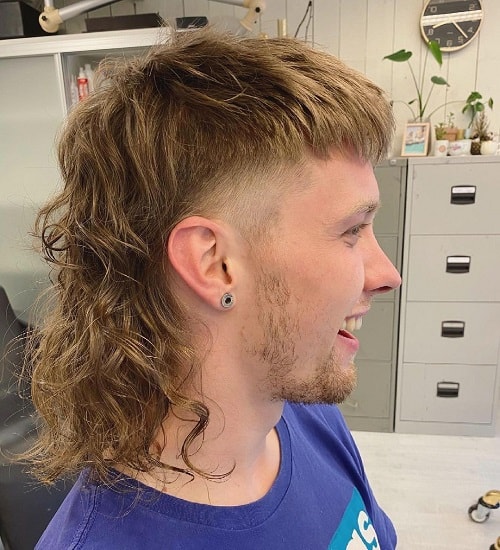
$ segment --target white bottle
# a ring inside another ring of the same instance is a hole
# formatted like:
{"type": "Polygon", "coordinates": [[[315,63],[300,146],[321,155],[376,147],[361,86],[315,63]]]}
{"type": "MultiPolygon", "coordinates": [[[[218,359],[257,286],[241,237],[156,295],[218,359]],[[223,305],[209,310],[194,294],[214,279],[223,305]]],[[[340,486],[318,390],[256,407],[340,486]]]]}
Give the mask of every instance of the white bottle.
{"type": "Polygon", "coordinates": [[[88,90],[91,94],[94,90],[94,72],[92,69],[90,64],[85,64],[85,75],[87,79],[88,83],[88,90]]]}
{"type": "Polygon", "coordinates": [[[71,101],[71,105],[72,107],[76,105],[78,103],[79,99],[78,87],[76,81],[76,79],[73,75],[71,78],[70,87],[71,101]]]}
{"type": "Polygon", "coordinates": [[[80,101],[84,99],[88,96],[89,92],[88,84],[88,80],[82,67],[80,67],[80,69],[79,74],[77,79],[78,91],[78,96],[80,101]]]}

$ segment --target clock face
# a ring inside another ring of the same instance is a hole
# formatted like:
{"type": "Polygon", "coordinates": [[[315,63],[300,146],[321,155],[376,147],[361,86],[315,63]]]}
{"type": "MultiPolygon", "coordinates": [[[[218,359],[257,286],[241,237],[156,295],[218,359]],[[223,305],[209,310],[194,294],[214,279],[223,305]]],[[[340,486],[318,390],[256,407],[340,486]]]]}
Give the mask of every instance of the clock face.
{"type": "Polygon", "coordinates": [[[421,32],[426,41],[435,40],[444,52],[458,50],[470,43],[478,34],[483,17],[483,12],[480,0],[429,0],[425,6],[421,18],[421,32]]]}

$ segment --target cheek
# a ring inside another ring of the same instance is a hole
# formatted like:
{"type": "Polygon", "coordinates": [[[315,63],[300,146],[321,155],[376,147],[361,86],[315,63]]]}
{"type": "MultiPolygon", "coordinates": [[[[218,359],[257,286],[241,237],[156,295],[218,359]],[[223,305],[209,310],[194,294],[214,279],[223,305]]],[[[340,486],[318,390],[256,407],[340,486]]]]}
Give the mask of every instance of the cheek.
{"type": "Polygon", "coordinates": [[[326,259],[322,262],[315,275],[313,283],[317,289],[326,292],[333,292],[340,297],[344,295],[348,301],[352,295],[359,295],[362,291],[364,284],[364,266],[361,254],[357,251],[348,249],[346,253],[337,255],[327,261],[326,259]]]}
{"type": "Polygon", "coordinates": [[[302,325],[316,321],[327,322],[329,326],[339,318],[344,318],[359,300],[364,288],[364,267],[361,250],[339,246],[334,250],[330,249],[315,253],[310,249],[301,254],[300,258],[293,255],[281,258],[279,271],[283,274],[290,292],[289,313],[293,315],[298,312],[300,317],[304,317],[302,325]]]}

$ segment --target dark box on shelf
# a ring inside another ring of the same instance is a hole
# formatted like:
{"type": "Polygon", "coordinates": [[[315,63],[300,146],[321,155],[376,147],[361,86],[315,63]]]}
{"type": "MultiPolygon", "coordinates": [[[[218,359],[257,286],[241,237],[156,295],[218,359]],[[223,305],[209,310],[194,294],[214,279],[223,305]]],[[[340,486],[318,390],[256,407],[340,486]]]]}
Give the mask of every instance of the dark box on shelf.
{"type": "Polygon", "coordinates": [[[176,17],[176,29],[186,29],[201,28],[208,25],[208,20],[206,16],[188,16],[184,17],[176,17]]]}
{"type": "Polygon", "coordinates": [[[15,1],[0,1],[0,39],[6,39],[28,37],[43,36],[48,34],[40,27],[38,19],[40,14],[39,11],[21,0],[15,1]]]}
{"type": "Polygon", "coordinates": [[[140,14],[103,17],[90,17],[85,19],[87,32],[93,32],[132,29],[136,29],[154,27],[160,27],[164,25],[164,21],[158,14],[150,13],[140,14]]]}

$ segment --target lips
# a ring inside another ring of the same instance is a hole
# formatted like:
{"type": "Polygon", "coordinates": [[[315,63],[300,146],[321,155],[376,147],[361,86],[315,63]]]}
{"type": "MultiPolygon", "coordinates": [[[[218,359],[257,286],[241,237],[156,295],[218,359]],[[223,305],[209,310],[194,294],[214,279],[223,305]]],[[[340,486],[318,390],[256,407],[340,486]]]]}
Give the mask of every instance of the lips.
{"type": "Polygon", "coordinates": [[[355,340],[355,338],[351,333],[341,329],[338,332],[339,335],[349,339],[355,340]]]}
{"type": "Polygon", "coordinates": [[[348,352],[351,359],[352,360],[358,350],[359,346],[359,342],[357,338],[352,334],[348,331],[344,329],[339,329],[337,336],[337,340],[348,352]]]}

